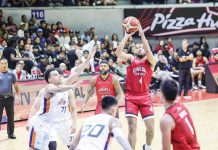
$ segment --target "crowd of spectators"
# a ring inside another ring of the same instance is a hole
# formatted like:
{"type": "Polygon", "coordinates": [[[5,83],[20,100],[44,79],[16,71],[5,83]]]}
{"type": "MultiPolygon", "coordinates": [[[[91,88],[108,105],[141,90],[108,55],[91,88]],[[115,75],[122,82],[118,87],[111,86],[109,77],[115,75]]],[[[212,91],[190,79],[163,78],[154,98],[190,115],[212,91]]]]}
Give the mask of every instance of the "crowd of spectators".
{"type": "Polygon", "coordinates": [[[67,6],[96,6],[94,5],[100,6],[111,5],[115,5],[117,4],[117,0],[1,0],[0,2],[0,6],[3,7],[50,7],[67,6]]]}
{"type": "MultiPolygon", "coordinates": [[[[1,7],[49,7],[68,6],[100,6],[113,5],[117,5],[117,0],[1,0],[0,3],[1,7]]],[[[129,1],[132,4],[136,4],[140,5],[145,3],[148,4],[162,4],[173,3],[177,4],[188,3],[198,3],[217,2],[214,0],[176,0],[174,1],[166,0],[126,0],[126,3],[127,5],[129,1]]]]}
{"type": "MultiPolygon", "coordinates": [[[[90,52],[95,44],[97,47],[97,51],[93,59],[84,71],[84,73],[90,73],[99,72],[99,62],[103,59],[109,61],[110,71],[125,79],[126,75],[126,65],[121,60],[117,58],[114,52],[119,44],[119,39],[116,33],[110,36],[106,35],[102,38],[98,36],[96,29],[92,27],[82,32],[78,30],[71,30],[66,27],[59,21],[55,23],[49,23],[45,20],[41,20],[39,24],[37,24],[35,18],[28,19],[26,15],[22,15],[19,26],[13,22],[13,17],[9,16],[6,21],[2,18],[0,18],[0,58],[4,57],[8,60],[9,66],[19,80],[42,77],[46,69],[53,67],[59,68],[64,71],[65,76],[69,75],[79,65],[86,60],[90,52]]],[[[158,84],[165,75],[178,79],[179,73],[179,56],[178,54],[180,49],[174,46],[172,38],[169,37],[166,41],[160,40],[156,46],[151,45],[154,54],[157,61],[153,76],[153,84],[154,82],[156,87],[158,84]]],[[[192,68],[192,77],[193,89],[197,89],[195,76],[199,80],[203,80],[204,76],[204,67],[208,60],[212,62],[218,62],[218,51],[214,51],[212,56],[207,42],[205,37],[201,37],[198,42],[190,43],[188,47],[194,57],[192,68]]],[[[133,38],[129,38],[124,50],[127,53],[135,54],[137,48],[141,46],[141,44],[136,43],[133,38]]]]}

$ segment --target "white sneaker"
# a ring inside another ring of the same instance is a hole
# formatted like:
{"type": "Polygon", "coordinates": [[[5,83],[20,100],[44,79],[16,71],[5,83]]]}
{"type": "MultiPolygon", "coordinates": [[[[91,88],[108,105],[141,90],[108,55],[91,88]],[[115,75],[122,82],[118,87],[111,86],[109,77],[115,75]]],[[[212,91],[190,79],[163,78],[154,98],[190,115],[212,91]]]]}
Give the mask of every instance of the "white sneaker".
{"type": "Polygon", "coordinates": [[[199,89],[206,89],[206,86],[201,85],[197,87],[199,87],[199,89]]]}
{"type": "Polygon", "coordinates": [[[198,87],[195,85],[193,85],[192,88],[192,90],[198,90],[198,87]]]}
{"type": "Polygon", "coordinates": [[[143,145],[143,150],[151,150],[150,146],[146,144],[143,145]]]}

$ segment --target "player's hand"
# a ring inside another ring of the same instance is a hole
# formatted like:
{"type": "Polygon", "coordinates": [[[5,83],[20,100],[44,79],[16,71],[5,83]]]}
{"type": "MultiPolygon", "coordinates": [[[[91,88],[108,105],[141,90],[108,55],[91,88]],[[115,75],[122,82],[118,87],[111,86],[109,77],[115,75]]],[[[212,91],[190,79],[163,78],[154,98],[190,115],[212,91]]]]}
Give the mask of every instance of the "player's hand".
{"type": "Polygon", "coordinates": [[[129,38],[130,37],[134,34],[135,34],[135,32],[129,33],[128,34],[125,30],[125,37],[129,38]]]}
{"type": "Polygon", "coordinates": [[[140,35],[144,35],[144,33],[141,25],[139,21],[138,26],[138,30],[140,35]]]}

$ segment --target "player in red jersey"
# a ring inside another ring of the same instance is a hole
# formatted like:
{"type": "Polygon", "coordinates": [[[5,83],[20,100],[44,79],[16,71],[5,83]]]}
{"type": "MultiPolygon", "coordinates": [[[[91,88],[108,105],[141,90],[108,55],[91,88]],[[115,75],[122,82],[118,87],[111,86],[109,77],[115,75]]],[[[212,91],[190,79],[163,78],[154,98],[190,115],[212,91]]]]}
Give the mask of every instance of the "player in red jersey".
{"type": "Polygon", "coordinates": [[[192,119],[189,112],[184,105],[175,101],[176,98],[178,93],[178,85],[175,80],[171,79],[164,79],[166,80],[162,81],[161,88],[161,98],[163,102],[166,111],[164,115],[162,117],[160,123],[160,127],[162,135],[162,150],[170,150],[171,145],[172,143],[173,149],[174,150],[200,150],[200,147],[197,141],[196,134],[192,119]]]}
{"type": "Polygon", "coordinates": [[[91,85],[89,89],[88,88],[88,93],[84,100],[83,104],[82,105],[82,111],[84,111],[86,104],[93,92],[94,88],[96,89],[97,101],[98,101],[97,104],[95,114],[100,114],[102,111],[101,107],[101,103],[102,97],[107,96],[115,96],[119,101],[122,97],[123,99],[123,92],[120,85],[118,80],[116,77],[109,73],[109,66],[107,61],[106,60],[102,60],[100,63],[100,74],[93,78],[92,82],[91,80],[91,85]]]}
{"type": "Polygon", "coordinates": [[[202,51],[200,50],[199,49],[196,53],[197,57],[193,59],[193,60],[191,71],[192,83],[192,88],[193,90],[197,90],[198,88],[203,89],[207,88],[206,87],[202,85],[202,77],[204,73],[205,75],[205,65],[208,64],[208,59],[206,57],[202,56],[202,51]],[[198,78],[198,86],[195,85],[195,76],[199,77],[198,78]]]}
{"type": "Polygon", "coordinates": [[[126,87],[125,99],[126,101],[125,105],[126,109],[126,116],[128,123],[129,127],[128,140],[134,150],[135,148],[136,140],[137,118],[139,110],[144,121],[146,128],[146,143],[143,147],[144,150],[150,150],[150,146],[153,138],[154,132],[154,114],[152,104],[149,93],[149,86],[151,79],[153,71],[153,67],[155,66],[156,62],[149,45],[145,37],[144,33],[140,24],[139,23],[138,29],[139,27],[139,33],[141,37],[142,43],[143,45],[137,49],[136,56],[130,55],[132,54],[127,54],[123,51],[126,41],[130,38],[132,34],[125,33],[125,35],[118,47],[116,51],[116,55],[121,59],[127,63],[126,87]]]}

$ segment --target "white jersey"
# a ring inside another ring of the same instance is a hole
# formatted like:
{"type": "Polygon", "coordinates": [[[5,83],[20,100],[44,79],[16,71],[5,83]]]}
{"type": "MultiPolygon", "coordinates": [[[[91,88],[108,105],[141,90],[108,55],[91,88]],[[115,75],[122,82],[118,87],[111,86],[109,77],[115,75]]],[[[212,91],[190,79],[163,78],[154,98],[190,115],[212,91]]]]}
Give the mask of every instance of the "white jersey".
{"type": "Polygon", "coordinates": [[[41,100],[40,104],[40,108],[38,112],[37,113],[38,118],[49,123],[51,123],[55,117],[56,113],[54,112],[56,111],[58,102],[64,97],[64,92],[60,93],[57,93],[54,95],[50,97],[43,97],[42,96],[43,100],[41,100]]]}
{"type": "Polygon", "coordinates": [[[107,150],[108,148],[108,146],[111,136],[109,129],[109,121],[112,117],[112,116],[105,114],[98,114],[87,119],[84,124],[82,128],[82,130],[80,140],[77,146],[76,150],[107,150]]]}
{"type": "Polygon", "coordinates": [[[69,92],[67,91],[65,92],[63,92],[62,97],[59,98],[61,99],[57,99],[59,100],[55,102],[57,102],[55,106],[54,117],[53,121],[57,122],[58,121],[62,121],[69,120],[69,119],[71,116],[71,112],[69,102],[69,92]]]}

